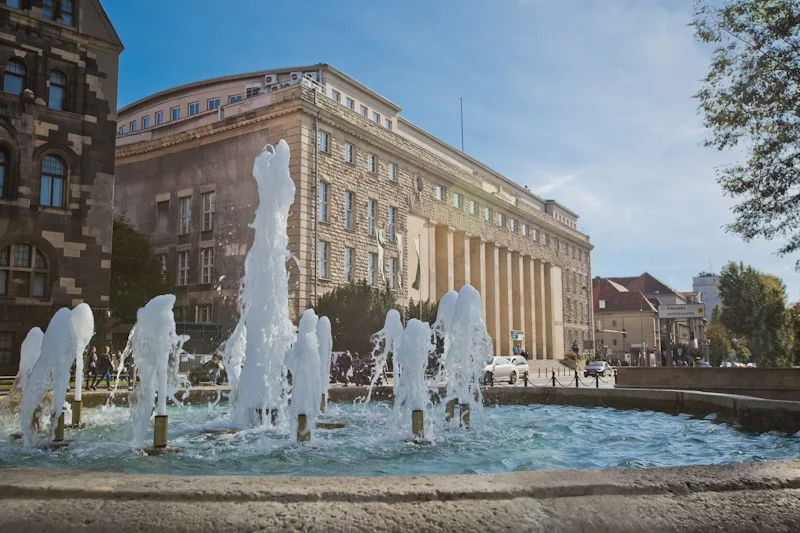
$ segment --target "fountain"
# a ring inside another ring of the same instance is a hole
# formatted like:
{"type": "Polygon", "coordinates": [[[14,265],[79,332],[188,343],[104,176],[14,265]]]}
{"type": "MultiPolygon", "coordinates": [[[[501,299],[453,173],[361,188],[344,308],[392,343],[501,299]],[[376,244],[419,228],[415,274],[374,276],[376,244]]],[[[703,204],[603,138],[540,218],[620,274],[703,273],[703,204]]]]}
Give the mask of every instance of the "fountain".
{"type": "Polygon", "coordinates": [[[84,375],[84,352],[94,334],[94,319],[90,306],[85,303],[81,303],[73,309],[71,319],[75,335],[76,346],[75,347],[76,353],[75,388],[73,400],[71,405],[72,409],[72,427],[78,427],[82,422],[82,390],[84,375]]]}
{"type": "Polygon", "coordinates": [[[298,442],[304,442],[311,439],[311,428],[315,425],[319,410],[319,402],[321,386],[320,360],[319,356],[320,350],[317,338],[317,329],[318,317],[312,309],[307,309],[302,316],[299,325],[297,339],[294,345],[286,354],[285,362],[292,375],[292,384],[291,403],[289,407],[290,415],[290,427],[297,423],[296,432],[298,442]]]}
{"type": "MultiPolygon", "coordinates": [[[[449,333],[458,294],[456,291],[448,291],[440,300],[438,304],[437,316],[433,326],[435,336],[443,342],[443,351],[435,381],[437,384],[446,378],[445,369],[447,365],[447,360],[450,355],[451,338],[449,333]]],[[[446,417],[449,422],[454,416],[454,412],[456,400],[450,395],[450,399],[446,401],[446,417]]]]}
{"type": "Polygon", "coordinates": [[[402,412],[410,410],[412,417],[412,430],[416,438],[422,438],[424,434],[424,411],[429,401],[425,375],[430,355],[434,353],[436,347],[431,341],[432,332],[429,324],[415,319],[411,319],[404,330],[400,346],[395,355],[395,389],[396,393],[395,408],[402,412]]]}
{"type": "Polygon", "coordinates": [[[40,357],[42,342],[44,334],[40,328],[34,327],[28,333],[21,346],[20,359],[20,366],[10,390],[0,403],[0,416],[18,414],[23,392],[26,388],[31,373],[35,364],[40,357]]]}
{"type": "Polygon", "coordinates": [[[225,368],[229,384],[231,387],[231,394],[232,398],[236,394],[244,360],[247,340],[247,331],[244,324],[241,320],[237,325],[231,337],[227,340],[223,354],[223,364],[225,368]]]}
{"type": "MultiPolygon", "coordinates": [[[[372,358],[374,362],[374,371],[368,391],[365,404],[371,400],[372,393],[378,379],[387,363],[389,353],[396,355],[401,344],[403,332],[403,327],[400,314],[397,310],[392,309],[387,312],[383,329],[374,334],[372,338],[373,345],[372,358]],[[381,343],[383,347],[381,350],[381,343]]],[[[397,364],[394,364],[393,371],[393,389],[396,393],[397,379],[399,372],[397,364]]]]}
{"type": "Polygon", "coordinates": [[[333,343],[330,320],[325,316],[319,318],[317,325],[316,332],[319,349],[320,369],[320,390],[321,394],[320,409],[321,412],[325,410],[330,383],[330,368],[333,343]]]}

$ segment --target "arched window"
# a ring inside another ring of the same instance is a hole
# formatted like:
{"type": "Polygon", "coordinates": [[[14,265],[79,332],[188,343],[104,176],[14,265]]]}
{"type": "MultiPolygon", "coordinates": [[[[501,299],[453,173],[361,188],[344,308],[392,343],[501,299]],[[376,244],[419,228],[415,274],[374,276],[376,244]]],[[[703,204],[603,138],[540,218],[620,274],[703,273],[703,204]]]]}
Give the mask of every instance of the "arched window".
{"type": "Polygon", "coordinates": [[[48,107],[57,110],[61,110],[65,109],[66,97],[67,77],[59,71],[52,71],[49,79],[50,83],[49,90],[48,107]]]}
{"type": "Polygon", "coordinates": [[[40,205],[61,208],[65,207],[66,171],[66,167],[62,159],[57,156],[51,154],[44,157],[42,164],[41,191],[40,192],[40,205]]]}
{"type": "Polygon", "coordinates": [[[5,70],[3,88],[4,92],[17,95],[21,94],[25,87],[26,68],[23,62],[17,59],[12,59],[7,63],[5,70]]]}
{"type": "Polygon", "coordinates": [[[0,198],[8,196],[8,183],[7,172],[9,160],[8,154],[5,149],[0,148],[0,198]]]}
{"type": "Polygon", "coordinates": [[[47,259],[37,246],[24,243],[14,243],[0,250],[0,296],[47,298],[49,270],[47,259]]]}

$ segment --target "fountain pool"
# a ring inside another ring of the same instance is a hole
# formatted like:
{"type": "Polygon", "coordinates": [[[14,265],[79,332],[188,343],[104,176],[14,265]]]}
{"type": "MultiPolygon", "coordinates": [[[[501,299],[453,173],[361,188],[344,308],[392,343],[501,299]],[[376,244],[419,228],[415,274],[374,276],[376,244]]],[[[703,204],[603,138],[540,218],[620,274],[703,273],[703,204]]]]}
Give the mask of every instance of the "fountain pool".
{"type": "MultiPolygon", "coordinates": [[[[117,407],[85,409],[86,429],[70,431],[71,446],[55,451],[24,449],[21,441],[0,435],[0,468],[49,467],[97,471],[191,475],[216,475],[379,476],[496,473],[554,468],[647,467],[733,463],[800,458],[800,438],[774,432],[759,434],[747,433],[713,420],[713,416],[703,419],[652,412],[542,405],[486,407],[481,430],[466,432],[440,425],[422,444],[411,443],[411,435],[386,423],[392,405],[384,402],[365,404],[333,403],[319,421],[343,422],[348,426],[337,430],[317,430],[315,440],[300,447],[293,440],[288,426],[274,429],[261,427],[224,435],[206,435],[201,429],[231,412],[229,404],[169,407],[170,443],[185,449],[179,454],[149,456],[131,446],[128,408],[117,407]]],[[[445,407],[438,403],[431,413],[443,420],[445,407]]]]}

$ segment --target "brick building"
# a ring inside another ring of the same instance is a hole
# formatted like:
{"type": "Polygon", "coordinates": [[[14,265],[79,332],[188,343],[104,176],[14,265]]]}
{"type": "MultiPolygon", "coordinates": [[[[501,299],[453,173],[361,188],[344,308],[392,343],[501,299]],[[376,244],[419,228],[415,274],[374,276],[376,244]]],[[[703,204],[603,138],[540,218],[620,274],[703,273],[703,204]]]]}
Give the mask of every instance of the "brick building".
{"type": "Polygon", "coordinates": [[[291,150],[290,172],[298,187],[289,220],[289,248],[297,260],[287,264],[292,292],[291,311],[295,317],[332,286],[354,279],[367,279],[374,285],[387,284],[406,298],[438,300],[445,292],[471,282],[482,294],[489,332],[499,354],[511,352],[510,330],[525,331],[524,347],[539,359],[562,359],[565,347],[590,339],[591,305],[590,241],[578,228],[578,216],[556,201],[543,199],[402,118],[399,106],[334,68],[323,64],[211,79],[163,91],[119,110],[116,208],[149,237],[169,279],[176,284],[178,318],[185,326],[206,324],[209,334],[189,348],[207,354],[223,338],[237,318],[236,299],[245,256],[252,239],[250,227],[258,197],[252,173],[253,159],[265,145],[285,138],[291,150]],[[379,229],[386,231],[385,262],[380,266],[376,235],[379,229]],[[420,247],[421,283],[418,290],[412,287],[417,265],[416,242],[420,247]]]}
{"type": "Polygon", "coordinates": [[[45,328],[56,309],[85,302],[95,310],[96,327],[101,339],[106,338],[104,323],[109,303],[110,264],[114,184],[114,153],[118,67],[122,44],[98,0],[0,0],[0,63],[4,71],[0,101],[0,375],[15,374],[19,359],[19,346],[31,327],[45,328]]]}

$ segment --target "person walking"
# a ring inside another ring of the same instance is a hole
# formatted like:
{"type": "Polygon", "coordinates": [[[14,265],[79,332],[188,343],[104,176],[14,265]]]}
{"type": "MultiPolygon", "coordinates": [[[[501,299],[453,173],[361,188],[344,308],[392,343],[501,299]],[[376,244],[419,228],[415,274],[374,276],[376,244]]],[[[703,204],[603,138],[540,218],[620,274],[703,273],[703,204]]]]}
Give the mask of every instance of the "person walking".
{"type": "Polygon", "coordinates": [[[342,354],[341,354],[337,360],[338,372],[338,381],[342,382],[347,387],[349,380],[347,375],[352,365],[353,360],[351,355],[349,351],[346,351],[342,354]]]}
{"type": "Polygon", "coordinates": [[[88,356],[86,376],[86,382],[85,389],[89,390],[93,379],[96,378],[97,374],[98,357],[95,346],[90,347],[90,352],[88,356]]]}
{"type": "Polygon", "coordinates": [[[211,386],[216,386],[219,379],[221,373],[224,368],[222,361],[219,355],[214,354],[211,361],[212,365],[209,373],[209,377],[211,386]]]}
{"type": "Polygon", "coordinates": [[[104,348],[104,353],[99,357],[97,368],[97,375],[91,387],[92,390],[97,390],[97,384],[102,382],[105,378],[107,385],[107,389],[110,390],[111,373],[113,369],[113,365],[111,360],[110,349],[107,345],[104,348]]]}

